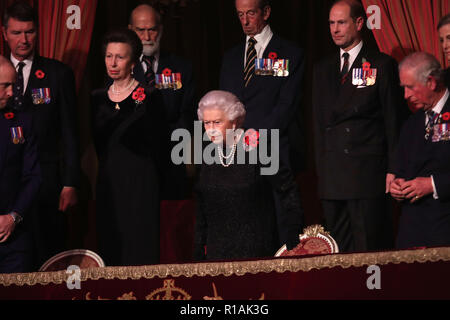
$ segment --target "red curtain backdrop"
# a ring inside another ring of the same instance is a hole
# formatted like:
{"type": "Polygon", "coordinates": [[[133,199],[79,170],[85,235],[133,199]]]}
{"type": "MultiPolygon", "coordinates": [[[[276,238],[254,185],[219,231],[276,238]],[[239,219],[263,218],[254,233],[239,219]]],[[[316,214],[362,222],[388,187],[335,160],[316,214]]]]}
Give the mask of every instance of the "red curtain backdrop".
{"type": "MultiPolygon", "coordinates": [[[[76,78],[77,88],[79,88],[82,80],[89,52],[97,5],[97,0],[28,0],[28,2],[36,8],[39,16],[39,52],[42,56],[55,59],[63,62],[69,65],[73,70],[76,78]],[[67,26],[67,20],[71,20],[74,12],[67,13],[67,8],[73,5],[79,6],[80,29],[76,29],[70,30],[67,26]]],[[[2,16],[6,8],[14,2],[14,0],[8,0],[6,1],[0,1],[0,12],[2,16]]],[[[2,36],[2,41],[0,41],[0,50],[3,55],[9,54],[2,36]]]]}
{"type": "Polygon", "coordinates": [[[366,9],[372,5],[376,5],[380,8],[381,18],[381,29],[373,29],[373,33],[381,51],[393,56],[397,61],[401,61],[408,54],[415,51],[424,51],[435,55],[441,62],[444,68],[448,67],[447,59],[445,59],[440,45],[438,33],[436,29],[439,21],[443,16],[450,12],[450,0],[361,0],[366,9]]]}
{"type": "Polygon", "coordinates": [[[40,41],[40,54],[45,57],[52,58],[63,62],[72,67],[76,79],[77,87],[79,89],[85,68],[90,47],[92,32],[94,26],[95,16],[97,5],[97,0],[39,0],[38,6],[40,25],[39,35],[40,41]],[[71,20],[74,12],[67,13],[67,9],[74,4],[80,8],[80,29],[76,29],[70,30],[67,25],[67,19],[71,20]]]}

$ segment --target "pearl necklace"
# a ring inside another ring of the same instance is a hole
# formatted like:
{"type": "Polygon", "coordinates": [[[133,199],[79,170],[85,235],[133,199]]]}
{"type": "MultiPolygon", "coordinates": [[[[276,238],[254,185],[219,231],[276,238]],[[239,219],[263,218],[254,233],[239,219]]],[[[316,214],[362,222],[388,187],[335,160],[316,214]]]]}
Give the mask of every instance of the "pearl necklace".
{"type": "Polygon", "coordinates": [[[134,85],[135,81],[134,77],[133,79],[132,77],[129,83],[125,89],[119,90],[116,89],[116,86],[115,81],[112,86],[111,91],[114,95],[118,95],[122,94],[122,93],[127,91],[134,85]]]}
{"type": "Polygon", "coordinates": [[[218,152],[220,161],[223,167],[228,167],[232,164],[234,159],[234,155],[236,151],[237,145],[236,141],[233,145],[231,152],[228,156],[224,155],[223,151],[221,146],[218,145],[218,152]],[[231,158],[230,164],[229,162],[227,165],[226,160],[230,159],[231,158]]]}

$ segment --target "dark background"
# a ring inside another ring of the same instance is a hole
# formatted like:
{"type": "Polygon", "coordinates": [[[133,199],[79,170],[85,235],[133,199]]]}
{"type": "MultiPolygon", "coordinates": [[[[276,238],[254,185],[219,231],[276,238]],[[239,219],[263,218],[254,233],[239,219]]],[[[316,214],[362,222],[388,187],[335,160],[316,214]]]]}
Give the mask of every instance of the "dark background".
{"type": "MultiPolygon", "coordinates": [[[[218,89],[221,63],[224,52],[230,48],[242,42],[245,38],[235,11],[234,0],[186,0],[184,6],[177,2],[161,0],[157,6],[163,14],[164,31],[161,44],[162,49],[186,58],[192,61],[196,80],[196,91],[198,100],[208,91],[218,89]]],[[[333,0],[273,0],[271,17],[269,21],[273,32],[295,43],[305,50],[306,58],[304,79],[302,85],[302,101],[298,108],[297,120],[304,130],[305,141],[300,142],[304,147],[304,162],[297,178],[305,212],[306,225],[323,223],[318,198],[314,164],[311,93],[312,68],[315,62],[337,50],[330,36],[328,24],[328,13],[333,0]]],[[[118,0],[98,0],[96,16],[91,46],[84,80],[80,91],[79,115],[82,153],[83,157],[82,162],[85,177],[82,189],[80,204],[76,214],[71,215],[71,246],[75,247],[79,246],[95,248],[95,234],[93,226],[93,205],[96,168],[95,152],[92,147],[89,125],[89,95],[92,90],[104,86],[105,70],[101,49],[102,38],[108,30],[122,26],[126,28],[131,11],[138,5],[144,3],[154,4],[158,1],[118,0]]],[[[377,47],[371,31],[366,30],[364,36],[366,44],[372,47],[377,47]]]]}

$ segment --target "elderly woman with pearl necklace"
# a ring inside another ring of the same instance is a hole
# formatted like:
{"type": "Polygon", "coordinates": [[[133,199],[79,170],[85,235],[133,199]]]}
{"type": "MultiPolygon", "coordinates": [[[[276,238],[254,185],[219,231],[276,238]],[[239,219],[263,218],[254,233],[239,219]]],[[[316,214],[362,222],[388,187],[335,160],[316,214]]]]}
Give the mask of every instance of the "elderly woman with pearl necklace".
{"type": "Polygon", "coordinates": [[[196,188],[197,209],[194,250],[194,260],[217,260],[246,259],[273,256],[281,245],[276,222],[283,224],[282,232],[286,233],[288,250],[293,248],[300,242],[298,237],[303,225],[303,213],[296,184],[292,175],[287,166],[281,165],[277,173],[271,176],[261,176],[262,163],[252,164],[249,160],[249,154],[258,150],[249,151],[242,126],[245,119],[245,107],[236,96],[229,92],[221,91],[211,91],[200,100],[198,111],[199,120],[203,122],[206,133],[216,148],[220,161],[209,165],[204,163],[201,167],[196,188]],[[284,211],[283,216],[277,216],[273,200],[272,188],[275,188],[280,197],[284,211]],[[237,155],[244,150],[247,156],[243,164],[237,161],[237,155]]]}

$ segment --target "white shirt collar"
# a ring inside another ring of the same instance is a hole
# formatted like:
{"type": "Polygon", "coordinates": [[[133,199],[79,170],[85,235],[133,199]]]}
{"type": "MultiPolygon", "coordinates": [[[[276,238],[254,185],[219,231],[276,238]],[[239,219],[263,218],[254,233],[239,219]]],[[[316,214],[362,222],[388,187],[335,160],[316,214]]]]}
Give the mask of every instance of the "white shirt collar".
{"type": "MultiPolygon", "coordinates": [[[[24,62],[26,66],[24,67],[30,66],[32,65],[34,58],[34,54],[32,54],[26,59],[21,62],[24,62]]],[[[17,59],[11,54],[10,59],[17,71],[18,65],[21,61],[20,61],[17,59]]]]}
{"type": "MultiPolygon", "coordinates": [[[[254,36],[254,37],[257,42],[257,44],[259,44],[263,46],[267,46],[268,42],[271,40],[273,33],[270,27],[271,26],[267,24],[260,33],[254,36]]],[[[247,43],[250,38],[250,36],[247,36],[246,39],[247,43]]]]}
{"type": "Polygon", "coordinates": [[[448,89],[446,89],[444,96],[440,99],[433,109],[432,109],[435,113],[440,114],[446,103],[450,95],[450,93],[448,89]]]}
{"type": "MultiPolygon", "coordinates": [[[[30,77],[33,62],[35,54],[33,52],[28,58],[22,61],[22,62],[26,63],[22,70],[23,74],[24,81],[24,85],[23,92],[27,92],[26,91],[30,77]]],[[[18,71],[18,65],[21,61],[17,60],[11,53],[10,59],[14,66],[16,71],[18,71]]]]}
{"type": "MultiPolygon", "coordinates": [[[[347,52],[349,55],[349,71],[360,52],[363,46],[363,41],[360,41],[358,45],[355,46],[355,47],[348,51],[347,52]]],[[[342,49],[340,49],[340,53],[341,69],[342,69],[344,61],[343,54],[347,51],[345,51],[342,49]]]]}
{"type": "MultiPolygon", "coordinates": [[[[264,52],[273,36],[273,33],[270,27],[270,25],[266,25],[260,33],[254,36],[254,39],[258,42],[255,44],[255,48],[257,52],[257,56],[258,58],[262,58],[264,52]]],[[[245,52],[247,51],[249,36],[248,37],[247,35],[246,40],[245,52]]],[[[245,58],[245,53],[244,55],[244,60],[245,58]]]]}

